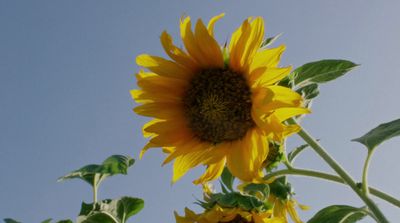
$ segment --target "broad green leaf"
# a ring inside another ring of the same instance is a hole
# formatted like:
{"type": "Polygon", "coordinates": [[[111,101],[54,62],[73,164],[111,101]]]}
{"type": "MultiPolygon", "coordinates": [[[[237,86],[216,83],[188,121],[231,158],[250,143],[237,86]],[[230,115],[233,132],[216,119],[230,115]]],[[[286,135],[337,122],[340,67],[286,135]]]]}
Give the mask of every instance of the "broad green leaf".
{"type": "Polygon", "coordinates": [[[71,220],[61,220],[56,223],[73,223],[73,221],[71,220]]]}
{"type": "Polygon", "coordinates": [[[242,189],[246,192],[246,193],[251,195],[256,196],[259,194],[261,194],[263,198],[267,198],[269,195],[269,186],[266,184],[259,184],[251,183],[247,185],[242,189]]]}
{"type": "Polygon", "coordinates": [[[295,91],[302,95],[305,100],[310,100],[318,96],[319,94],[319,89],[318,84],[314,83],[311,84],[303,87],[301,87],[295,91]]]}
{"type": "Polygon", "coordinates": [[[312,217],[307,223],[353,223],[358,221],[364,218],[367,214],[363,209],[353,207],[345,205],[333,205],[325,208],[321,210],[312,217]]]}
{"type": "Polygon", "coordinates": [[[228,168],[225,167],[222,173],[221,178],[222,183],[231,191],[233,191],[233,183],[235,178],[230,172],[228,169],[228,168]]]}
{"type": "Polygon", "coordinates": [[[400,119],[396,120],[382,124],[371,130],[367,133],[361,137],[351,140],[364,144],[369,150],[373,150],[377,146],[383,142],[392,138],[400,135],[400,119]]]}
{"type": "Polygon", "coordinates": [[[273,37],[270,37],[264,40],[261,45],[261,48],[270,46],[272,44],[283,34],[281,33],[273,37]]]}
{"type": "Polygon", "coordinates": [[[128,168],[134,164],[134,159],[128,156],[117,155],[113,155],[108,158],[100,165],[94,164],[87,165],[62,177],[59,178],[58,181],[64,181],[62,180],[72,179],[76,178],[81,179],[93,186],[97,186],[101,181],[110,176],[118,174],[122,174],[126,175],[128,168]]]}
{"type": "Polygon", "coordinates": [[[115,222],[110,220],[116,219],[118,223],[119,222],[124,223],[132,216],[136,214],[143,209],[144,205],[144,201],[142,199],[129,197],[120,197],[122,198],[112,200],[110,199],[106,199],[99,202],[93,207],[93,204],[82,203],[80,214],[79,222],[86,223],[90,223],[95,220],[103,219],[107,222],[115,222]]]}
{"type": "Polygon", "coordinates": [[[49,223],[53,220],[50,218],[48,219],[47,219],[41,222],[42,223],[49,223]]]}
{"type": "Polygon", "coordinates": [[[343,75],[358,66],[358,65],[350,61],[344,60],[338,60],[331,59],[327,60],[322,60],[308,63],[301,66],[297,68],[293,71],[291,75],[294,81],[294,84],[299,87],[306,86],[312,83],[324,83],[335,79],[343,75]]]}
{"type": "Polygon", "coordinates": [[[3,219],[5,223],[22,223],[20,222],[10,218],[5,218],[7,219],[3,219]]]}
{"type": "Polygon", "coordinates": [[[78,217],[78,219],[77,223],[119,223],[117,219],[113,218],[114,217],[107,213],[105,213],[97,212],[90,216],[86,217],[78,217]]]}

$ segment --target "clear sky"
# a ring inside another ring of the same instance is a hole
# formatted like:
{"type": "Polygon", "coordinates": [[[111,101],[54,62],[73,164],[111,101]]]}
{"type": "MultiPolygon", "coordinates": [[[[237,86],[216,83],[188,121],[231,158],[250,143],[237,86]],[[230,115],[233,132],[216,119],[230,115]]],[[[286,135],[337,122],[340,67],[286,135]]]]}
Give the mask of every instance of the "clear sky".
{"type": "MultiPolygon", "coordinates": [[[[322,86],[320,97],[314,102],[313,113],[305,118],[303,124],[353,176],[359,178],[366,151],[361,145],[350,141],[377,125],[400,117],[400,27],[400,2],[396,0],[276,1],[269,0],[247,1],[229,0],[219,1],[203,0],[135,1],[77,0],[59,1],[49,0],[21,1],[1,0],[0,5],[0,168],[0,218],[14,217],[24,222],[36,222],[51,217],[55,219],[73,218],[78,214],[81,201],[91,202],[90,187],[79,180],[56,184],[57,177],[84,165],[100,162],[111,154],[128,154],[136,158],[145,142],[141,134],[141,126],[148,120],[133,113],[131,109],[135,106],[128,91],[136,87],[134,75],[138,70],[134,58],[142,52],[165,56],[159,42],[160,33],[166,29],[177,39],[179,19],[183,13],[206,20],[222,12],[227,16],[216,25],[216,35],[221,44],[247,16],[263,16],[266,21],[266,36],[284,33],[277,43],[288,45],[281,64],[298,66],[310,61],[340,57],[363,65],[338,81],[322,86]]],[[[164,156],[160,150],[152,150],[131,168],[128,176],[117,176],[106,181],[100,190],[100,199],[129,195],[144,198],[147,206],[130,222],[174,222],[173,211],[183,212],[185,206],[198,209],[193,203],[201,194],[201,188],[190,184],[199,175],[201,168],[192,171],[176,184],[171,186],[172,165],[160,166],[164,156]]],[[[299,202],[311,206],[311,210],[300,214],[306,220],[322,207],[332,204],[362,205],[361,201],[348,189],[343,186],[304,178],[291,178],[299,202]]],[[[377,151],[371,163],[370,184],[400,198],[399,149],[400,137],[385,143],[377,151]]],[[[305,152],[298,160],[298,166],[330,171],[313,152],[305,152]]],[[[392,222],[400,220],[400,210],[380,200],[375,200],[392,222]]],[[[288,145],[293,146],[301,142],[294,136],[288,145]]]]}

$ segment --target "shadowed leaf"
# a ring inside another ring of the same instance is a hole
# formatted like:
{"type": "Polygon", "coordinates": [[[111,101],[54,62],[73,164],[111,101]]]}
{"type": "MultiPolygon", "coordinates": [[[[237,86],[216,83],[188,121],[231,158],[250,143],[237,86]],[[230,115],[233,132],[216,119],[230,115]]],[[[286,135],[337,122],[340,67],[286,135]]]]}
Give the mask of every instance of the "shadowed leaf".
{"type": "Polygon", "coordinates": [[[361,143],[366,146],[369,150],[373,150],[377,146],[383,142],[392,138],[400,135],[400,119],[396,120],[382,124],[371,130],[367,133],[361,137],[351,140],[361,143]]]}

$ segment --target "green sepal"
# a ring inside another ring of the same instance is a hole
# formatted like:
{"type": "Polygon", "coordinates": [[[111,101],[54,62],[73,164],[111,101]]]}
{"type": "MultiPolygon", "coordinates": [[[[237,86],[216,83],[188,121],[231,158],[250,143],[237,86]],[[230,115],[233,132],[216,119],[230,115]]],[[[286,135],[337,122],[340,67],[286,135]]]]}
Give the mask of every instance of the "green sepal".
{"type": "Polygon", "coordinates": [[[265,48],[273,44],[282,34],[282,33],[279,34],[275,36],[271,37],[270,37],[266,39],[261,43],[261,47],[259,48],[265,48]]]}
{"type": "Polygon", "coordinates": [[[89,223],[97,221],[102,220],[107,223],[110,222],[124,223],[132,216],[136,214],[143,209],[144,205],[144,201],[140,198],[126,197],[122,197],[117,199],[111,200],[112,199],[107,199],[97,202],[94,206],[92,202],[92,204],[88,204],[83,202],[81,208],[78,220],[78,223],[89,223]]]}
{"type": "Polygon", "coordinates": [[[361,208],[358,208],[345,205],[333,205],[325,208],[324,208],[315,214],[307,223],[339,223],[337,222],[344,223],[353,223],[358,221],[364,218],[367,214],[367,212],[361,208]]]}
{"type": "Polygon", "coordinates": [[[367,133],[361,137],[352,140],[360,143],[364,145],[370,150],[374,150],[377,146],[383,142],[392,138],[400,135],[400,119],[398,119],[393,121],[386,123],[381,124],[367,133]]]}
{"type": "Polygon", "coordinates": [[[212,209],[215,205],[219,205],[221,207],[230,208],[234,208],[239,207],[247,211],[255,210],[260,211],[265,211],[272,206],[267,202],[259,200],[257,197],[249,195],[238,193],[240,192],[232,192],[228,193],[222,193],[210,194],[208,202],[199,201],[195,202],[204,208],[204,209],[208,210],[212,209]]]}
{"type": "Polygon", "coordinates": [[[290,183],[288,182],[287,181],[286,177],[280,177],[276,179],[271,183],[269,184],[270,192],[270,193],[279,198],[282,200],[289,200],[294,193],[290,183]]]}
{"type": "Polygon", "coordinates": [[[225,167],[221,175],[221,182],[222,182],[221,186],[222,190],[224,186],[231,191],[233,191],[233,183],[235,178],[231,173],[227,167],[225,167]]]}
{"type": "Polygon", "coordinates": [[[270,172],[279,166],[279,165],[284,159],[284,149],[283,145],[279,144],[275,142],[269,142],[269,152],[267,157],[263,163],[267,172],[270,172]]]}
{"type": "Polygon", "coordinates": [[[134,164],[135,160],[129,156],[117,155],[113,155],[104,160],[102,164],[98,165],[99,164],[93,164],[87,165],[64,176],[59,178],[58,181],[62,181],[76,178],[81,179],[88,183],[92,186],[97,186],[101,181],[110,176],[118,174],[122,174],[126,175],[128,168],[134,164]]]}
{"type": "Polygon", "coordinates": [[[247,185],[243,188],[243,191],[247,194],[254,196],[256,196],[259,194],[261,194],[264,200],[265,199],[269,197],[270,189],[268,185],[266,184],[261,184],[251,183],[247,185]]]}

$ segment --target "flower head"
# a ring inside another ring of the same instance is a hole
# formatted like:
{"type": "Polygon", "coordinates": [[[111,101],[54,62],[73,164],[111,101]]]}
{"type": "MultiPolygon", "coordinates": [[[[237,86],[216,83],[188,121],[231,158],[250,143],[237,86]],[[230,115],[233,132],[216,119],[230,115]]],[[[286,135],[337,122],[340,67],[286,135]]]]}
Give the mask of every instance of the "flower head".
{"type": "Polygon", "coordinates": [[[225,208],[215,205],[213,208],[202,213],[198,214],[195,213],[186,207],[185,212],[185,216],[180,216],[175,212],[176,223],[218,223],[222,222],[227,223],[284,223],[283,219],[279,218],[272,217],[271,211],[260,212],[243,210],[239,208],[225,208]]]}
{"type": "Polygon", "coordinates": [[[174,160],[173,183],[190,169],[200,165],[208,166],[205,173],[193,183],[203,183],[218,178],[226,165],[233,175],[244,181],[258,181],[263,177],[262,166],[269,152],[269,141],[281,141],[290,134],[299,130],[299,126],[282,124],[286,119],[310,112],[302,106],[302,97],[291,89],[277,85],[278,81],[289,74],[291,67],[277,67],[285,46],[269,49],[260,49],[264,36],[264,21],[260,17],[246,19],[243,23],[233,34],[228,46],[222,49],[214,37],[214,24],[223,14],[211,19],[206,27],[201,19],[197,20],[193,31],[190,17],[181,18],[180,32],[185,50],[174,45],[171,37],[165,30],[161,35],[161,44],[171,60],[145,54],[139,55],[136,60],[137,64],[149,70],[150,72],[140,71],[137,75],[139,90],[131,90],[132,97],[138,102],[143,104],[134,109],[135,113],[155,118],[143,127],[144,135],[151,138],[142,151],[141,156],[148,149],[154,147],[162,147],[168,154],[164,164],[174,160]]]}

